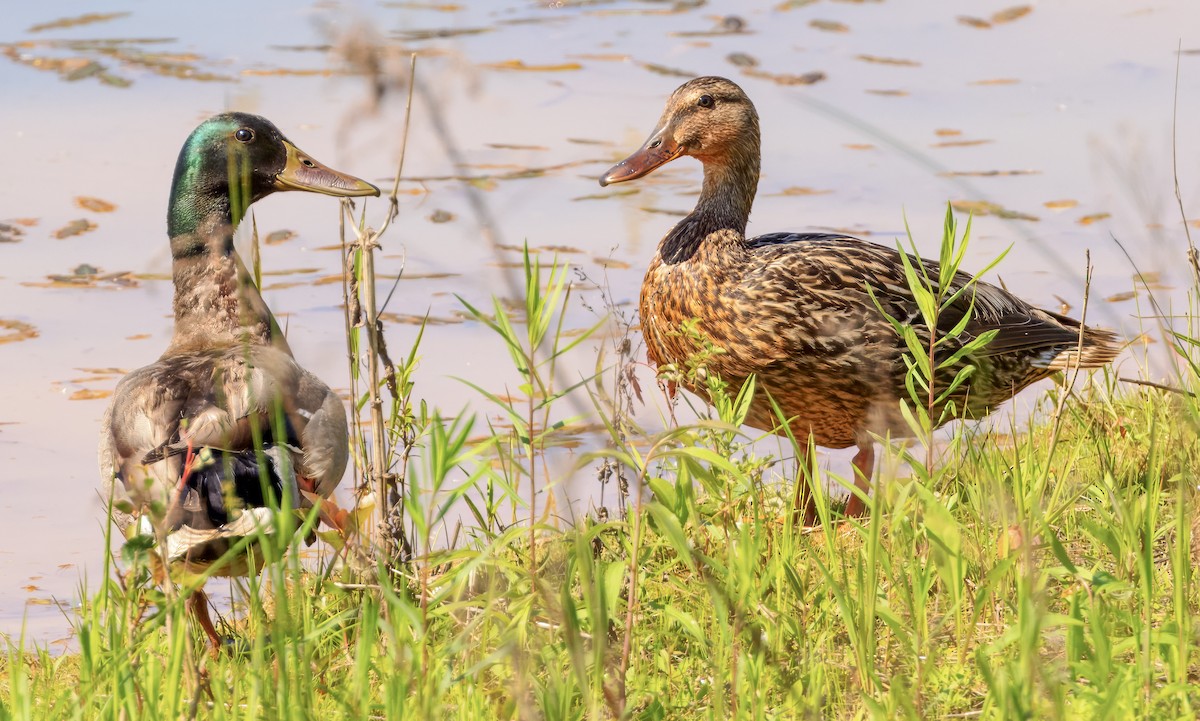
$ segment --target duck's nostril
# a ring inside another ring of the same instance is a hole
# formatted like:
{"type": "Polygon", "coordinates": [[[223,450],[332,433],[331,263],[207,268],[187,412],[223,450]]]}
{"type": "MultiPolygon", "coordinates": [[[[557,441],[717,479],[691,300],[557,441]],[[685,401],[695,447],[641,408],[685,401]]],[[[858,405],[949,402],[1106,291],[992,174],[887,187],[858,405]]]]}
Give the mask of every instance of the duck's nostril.
{"type": "Polygon", "coordinates": [[[311,168],[315,167],[314,162],[307,158],[301,159],[301,163],[307,167],[311,168]]]}

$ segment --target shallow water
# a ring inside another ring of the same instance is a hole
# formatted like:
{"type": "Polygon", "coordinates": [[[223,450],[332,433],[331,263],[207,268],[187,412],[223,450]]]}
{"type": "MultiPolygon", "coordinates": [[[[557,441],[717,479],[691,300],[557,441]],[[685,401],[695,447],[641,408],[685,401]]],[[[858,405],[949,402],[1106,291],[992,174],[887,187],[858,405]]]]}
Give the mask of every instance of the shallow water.
{"type": "MultiPolygon", "coordinates": [[[[1046,307],[1080,306],[1085,251],[1096,266],[1089,319],[1137,337],[1147,297],[1102,302],[1134,290],[1133,271],[1115,237],[1145,271],[1159,272],[1156,295],[1182,308],[1186,241],[1172,186],[1172,121],[1176,60],[1180,61],[1178,156],[1184,208],[1200,218],[1200,5],[1190,2],[1065,1],[1001,15],[1005,4],[836,2],[318,3],[306,7],[280,0],[262,3],[149,4],[114,1],[102,11],[128,14],[65,27],[35,28],[56,19],[34,3],[9,6],[0,67],[1,223],[17,228],[0,247],[0,342],[14,320],[36,329],[36,338],[0,343],[0,457],[7,481],[0,502],[0,631],[53,642],[68,633],[54,598],[70,604],[84,572],[97,576],[102,536],[94,452],[98,422],[117,373],[153,361],[169,340],[171,291],[163,211],[178,147],[201,118],[229,108],[266,114],[302,148],[334,167],[384,183],[394,175],[404,103],[402,84],[384,85],[380,98],[365,77],[345,72],[345,49],[380,41],[390,77],[404,77],[408,50],[417,50],[420,81],[404,174],[401,190],[401,220],[385,239],[380,276],[406,271],[388,311],[452,320],[426,330],[416,394],[441,408],[488,410],[457,377],[494,389],[512,381],[500,342],[477,324],[464,321],[456,293],[477,306],[513,294],[515,246],[554,247],[626,308],[636,301],[642,270],[674,216],[654,211],[687,211],[698,187],[699,164],[684,160],[638,183],[601,190],[594,180],[607,166],[641,144],[671,90],[692,74],[725,74],[740,82],[758,105],[763,124],[764,174],[749,232],[838,228],[892,244],[909,223],[923,252],[934,252],[946,201],[987,201],[1037,220],[976,216],[968,267],[976,268],[1012,245],[999,273],[1011,291],[1046,307]],[[49,288],[48,276],[70,274],[80,265],[146,277],[49,288]],[[494,222],[495,244],[483,235],[474,197],[494,222]],[[78,219],[96,227],[59,240],[54,234],[78,219]],[[787,85],[777,80],[817,72],[825,78],[811,85],[787,85]],[[116,206],[105,213],[79,206],[80,196],[116,206]],[[64,41],[131,39],[162,41],[97,44],[64,41]]],[[[339,286],[314,282],[338,271],[336,202],[292,193],[254,206],[260,235],[290,229],[296,237],[263,250],[266,294],[302,363],[335,386],[347,385],[339,286]]],[[[408,349],[417,326],[393,322],[386,329],[392,349],[408,349]]],[[[54,14],[71,18],[96,11],[93,2],[57,3],[54,14]]],[[[584,481],[563,492],[583,509],[597,491],[584,481]]],[[[590,326],[597,317],[576,300],[567,325],[590,326]]],[[[385,206],[372,201],[367,214],[378,225],[385,206]]],[[[599,304],[582,283],[580,297],[599,304]]]]}

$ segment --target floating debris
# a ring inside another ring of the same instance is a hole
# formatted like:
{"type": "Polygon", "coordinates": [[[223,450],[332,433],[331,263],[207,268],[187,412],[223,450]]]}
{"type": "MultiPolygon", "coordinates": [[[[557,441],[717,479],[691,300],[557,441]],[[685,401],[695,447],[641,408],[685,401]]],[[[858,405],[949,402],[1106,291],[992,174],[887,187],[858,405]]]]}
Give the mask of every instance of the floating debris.
{"type": "Polygon", "coordinates": [[[996,78],[992,79],[986,79],[974,81],[967,84],[974,86],[987,86],[1010,85],[1020,84],[1020,80],[1015,78],[996,78]]]}
{"type": "Polygon", "coordinates": [[[908,91],[893,89],[868,89],[864,92],[871,94],[888,97],[904,97],[909,95],[908,91]]]}
{"type": "Polygon", "coordinates": [[[0,318],[0,344],[23,341],[39,337],[39,331],[31,324],[20,321],[0,318]]]}
{"type": "Polygon", "coordinates": [[[95,230],[99,226],[85,219],[78,219],[68,223],[67,225],[55,231],[54,237],[61,240],[70,237],[95,230]]]}
{"type": "Polygon", "coordinates": [[[99,213],[107,213],[116,210],[117,206],[114,204],[97,198],[84,196],[80,196],[75,198],[76,205],[83,209],[99,213]]]}
{"type": "Polygon", "coordinates": [[[393,37],[406,41],[419,41],[481,34],[490,32],[495,28],[487,27],[477,27],[475,28],[449,28],[397,31],[393,33],[393,37]]]}
{"type": "Polygon", "coordinates": [[[614,191],[599,193],[588,194],[571,198],[575,201],[592,200],[599,200],[617,197],[633,195],[641,191],[636,188],[622,188],[614,191]]]}
{"type": "Polygon", "coordinates": [[[270,232],[264,239],[265,245],[273,245],[285,243],[299,236],[293,231],[284,229],[270,232]]]}
{"type": "Polygon", "coordinates": [[[78,389],[69,395],[67,400],[93,400],[106,398],[112,395],[113,390],[85,389],[78,389]]]}
{"type": "Polygon", "coordinates": [[[849,32],[850,28],[846,25],[840,22],[827,20],[816,19],[809,21],[809,27],[826,32],[845,33],[849,32]]]}
{"type": "Polygon", "coordinates": [[[644,69],[657,74],[666,76],[675,77],[691,78],[696,77],[696,73],[689,71],[649,62],[638,62],[637,64],[644,69]]]}
{"type": "Polygon", "coordinates": [[[1109,296],[1103,299],[1108,302],[1123,302],[1135,298],[1137,294],[1136,291],[1124,291],[1109,296]]]}
{"type": "Polygon", "coordinates": [[[826,74],[821,71],[813,71],[802,75],[784,74],[775,74],[754,68],[745,71],[746,76],[770,80],[778,84],[786,86],[805,85],[811,85],[826,79],[826,74]]]}
{"type": "Polygon", "coordinates": [[[815,189],[807,187],[795,186],[790,186],[777,193],[770,194],[768,197],[780,197],[824,195],[831,194],[834,190],[826,189],[815,189]]]}
{"type": "Polygon", "coordinates": [[[1054,210],[1063,210],[1075,207],[1078,205],[1078,201],[1071,199],[1062,199],[1043,202],[1044,207],[1054,210]]]}
{"type": "Polygon", "coordinates": [[[428,218],[430,222],[437,223],[446,223],[454,220],[455,216],[451,212],[440,209],[436,209],[428,218]]]}
{"type": "Polygon", "coordinates": [[[1090,214],[1079,218],[1077,222],[1082,225],[1088,225],[1110,218],[1112,214],[1105,212],[1101,212],[1099,213],[1090,214]]]}
{"type": "Polygon", "coordinates": [[[98,268],[87,263],[83,263],[74,268],[69,274],[53,274],[46,276],[49,282],[45,283],[24,282],[22,286],[49,288],[80,288],[113,287],[122,288],[137,287],[138,281],[132,273],[127,271],[104,273],[98,268]]]}
{"type": "Polygon", "coordinates": [[[950,141],[944,141],[932,144],[929,146],[935,148],[966,147],[975,146],[992,143],[992,140],[952,140],[950,141]]]}
{"type": "Polygon", "coordinates": [[[1010,7],[995,13],[990,17],[993,24],[1000,24],[1014,21],[1027,15],[1033,11],[1032,6],[1026,5],[1010,7]]]}
{"type": "Polygon", "coordinates": [[[1039,217],[1007,209],[997,204],[987,201],[972,201],[956,200],[950,202],[953,208],[961,212],[969,212],[976,216],[991,215],[999,218],[1032,221],[1038,221],[1039,217]]]}
{"type": "Polygon", "coordinates": [[[734,15],[719,18],[714,28],[704,31],[679,31],[668,33],[674,37],[713,37],[730,35],[747,34],[746,21],[741,17],[734,15]]]}
{"type": "Polygon", "coordinates": [[[851,143],[849,144],[844,144],[843,147],[854,150],[872,150],[876,148],[876,146],[872,144],[866,143],[851,143]]]}
{"type": "Polygon", "coordinates": [[[989,29],[993,26],[990,22],[984,19],[968,16],[958,16],[957,20],[960,24],[979,29],[989,29]]]}
{"type": "Polygon", "coordinates": [[[645,206],[643,206],[639,209],[648,213],[668,215],[678,217],[686,217],[690,211],[661,208],[645,206]]]}
{"type": "Polygon", "coordinates": [[[536,145],[509,144],[505,143],[489,143],[485,146],[496,149],[509,150],[540,151],[549,151],[548,147],[536,145]]]}
{"type": "Polygon", "coordinates": [[[734,52],[726,56],[726,60],[735,66],[745,68],[752,68],[759,66],[759,61],[754,57],[746,53],[740,52],[734,52]]]}
{"type": "Polygon", "coordinates": [[[484,63],[481,67],[498,70],[507,70],[541,72],[549,72],[572,71],[582,70],[583,66],[580,63],[572,62],[553,64],[530,65],[521,60],[515,59],[497,63],[484,63]]]}
{"type": "Polygon", "coordinates": [[[21,228],[17,226],[4,223],[0,223],[0,243],[13,243],[20,242],[23,238],[25,231],[21,228]]]}
{"type": "Polygon", "coordinates": [[[939,137],[950,137],[961,136],[962,132],[961,130],[946,128],[939,128],[934,131],[934,134],[939,137]]]}
{"type": "Polygon", "coordinates": [[[863,54],[855,56],[858,60],[871,63],[907,67],[919,67],[921,63],[911,60],[899,58],[893,58],[863,54]]]}
{"type": "Polygon", "coordinates": [[[944,177],[988,177],[1028,175],[1041,174],[1040,170],[1018,169],[1013,170],[998,170],[976,171],[946,171],[939,174],[944,177]]]}
{"type": "Polygon", "coordinates": [[[27,32],[36,33],[48,30],[75,27],[82,25],[104,22],[126,17],[133,13],[127,12],[97,13],[90,13],[78,16],[63,18],[45,23],[35,25],[29,28],[27,32]]]}

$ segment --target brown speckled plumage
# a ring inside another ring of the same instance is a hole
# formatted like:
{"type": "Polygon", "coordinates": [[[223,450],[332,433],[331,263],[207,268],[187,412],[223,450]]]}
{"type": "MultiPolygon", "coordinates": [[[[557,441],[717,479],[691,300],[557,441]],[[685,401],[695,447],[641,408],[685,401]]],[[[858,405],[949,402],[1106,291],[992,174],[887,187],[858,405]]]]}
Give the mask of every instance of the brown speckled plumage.
{"type": "MultiPolygon", "coordinates": [[[[871,434],[909,435],[899,411],[899,398],[906,397],[903,341],[876,307],[867,289],[869,285],[889,316],[910,322],[924,340],[929,337],[907,284],[901,258],[897,250],[839,234],[776,233],[747,239],[744,234],[759,179],[760,148],[758,116],[740,87],[724,78],[704,77],[687,82],[673,93],[655,131],[640,150],[610,170],[601,184],[633,180],[682,155],[694,156],[704,164],[703,188],[695,209],[663,238],[645,276],[640,303],[642,328],[652,363],[683,363],[699,349],[680,326],[694,319],[702,336],[726,352],[709,357],[706,367],[737,387],[752,373],[780,405],[795,436],[832,449],[858,445],[859,487],[865,491],[873,462],[871,434]]],[[[979,418],[1029,384],[1072,366],[1095,368],[1110,362],[1120,347],[1110,331],[1083,327],[1075,320],[1033,307],[996,286],[980,282],[975,287],[975,308],[963,339],[994,329],[998,334],[984,350],[964,360],[978,369],[953,397],[959,417],[979,418]]],[[[757,394],[746,423],[770,430],[779,426],[764,393],[757,394]]],[[[940,322],[942,332],[953,327],[969,309],[968,293],[940,322]]],[[[971,278],[959,273],[953,284],[959,288],[971,278]]],[[[852,497],[850,511],[862,511],[861,500],[852,497]]],[[[936,279],[937,263],[925,262],[936,279]]],[[[943,384],[958,370],[950,368],[943,384]]]]}

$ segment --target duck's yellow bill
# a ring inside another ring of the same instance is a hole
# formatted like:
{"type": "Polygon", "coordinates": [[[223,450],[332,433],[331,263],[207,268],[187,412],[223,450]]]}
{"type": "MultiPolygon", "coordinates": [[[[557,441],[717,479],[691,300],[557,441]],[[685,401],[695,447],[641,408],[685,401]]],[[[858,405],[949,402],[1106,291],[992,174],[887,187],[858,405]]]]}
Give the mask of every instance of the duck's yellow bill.
{"type": "Polygon", "coordinates": [[[275,179],[275,187],[279,190],[293,190],[314,192],[339,197],[380,196],[380,190],[371,183],[347,174],[334,170],[315,160],[288,141],[283,141],[287,151],[287,161],[284,168],[275,179]]]}

